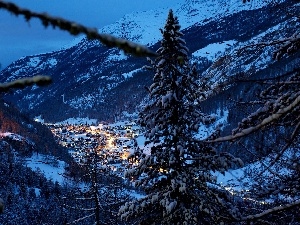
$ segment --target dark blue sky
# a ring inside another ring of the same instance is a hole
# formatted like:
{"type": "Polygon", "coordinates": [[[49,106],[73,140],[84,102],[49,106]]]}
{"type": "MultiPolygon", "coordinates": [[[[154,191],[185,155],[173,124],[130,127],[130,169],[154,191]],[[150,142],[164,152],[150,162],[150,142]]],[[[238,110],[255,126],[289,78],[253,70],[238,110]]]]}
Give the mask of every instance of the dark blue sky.
{"type": "MultiPolygon", "coordinates": [[[[179,2],[184,2],[184,0],[98,0],[89,0],[85,1],[81,0],[9,0],[23,8],[27,8],[37,12],[46,12],[51,15],[61,17],[85,25],[89,27],[100,28],[116,21],[126,14],[136,11],[141,11],[163,7],[172,6],[179,2]]],[[[65,32],[51,28],[46,29],[41,25],[40,21],[32,20],[28,23],[21,17],[16,17],[7,12],[2,9],[0,12],[0,62],[2,65],[2,69],[8,65],[13,61],[18,59],[23,56],[47,52],[60,49],[62,47],[71,43],[75,36],[72,36],[65,32]]]]}

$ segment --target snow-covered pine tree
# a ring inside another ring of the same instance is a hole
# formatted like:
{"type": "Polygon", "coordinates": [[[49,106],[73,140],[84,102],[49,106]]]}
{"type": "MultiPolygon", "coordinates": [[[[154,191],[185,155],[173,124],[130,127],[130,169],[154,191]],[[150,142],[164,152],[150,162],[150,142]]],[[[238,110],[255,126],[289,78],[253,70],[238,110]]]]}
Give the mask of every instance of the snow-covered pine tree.
{"type": "Polygon", "coordinates": [[[145,129],[146,145],[151,146],[151,155],[141,154],[138,167],[125,172],[127,177],[137,177],[136,186],[145,190],[146,197],[125,204],[119,211],[119,215],[126,220],[132,219],[144,224],[218,224],[222,221],[233,220],[239,216],[237,209],[231,204],[227,203],[233,198],[224,190],[214,188],[214,178],[210,171],[225,171],[234,163],[239,161],[227,153],[217,154],[210,144],[196,140],[195,136],[201,123],[210,118],[202,113],[198,104],[203,94],[205,85],[199,85],[195,67],[191,67],[188,60],[188,50],[183,39],[178,20],[170,9],[165,27],[161,30],[163,37],[160,48],[156,52],[160,55],[152,63],[152,68],[155,72],[153,83],[149,88],[150,96],[150,103],[146,105],[140,114],[140,123],[145,129]]]}

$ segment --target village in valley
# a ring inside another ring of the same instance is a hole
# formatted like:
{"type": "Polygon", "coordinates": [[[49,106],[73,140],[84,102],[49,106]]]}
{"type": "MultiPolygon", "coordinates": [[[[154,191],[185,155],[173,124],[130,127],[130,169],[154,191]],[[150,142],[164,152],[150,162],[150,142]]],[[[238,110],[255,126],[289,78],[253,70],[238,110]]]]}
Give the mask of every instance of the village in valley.
{"type": "Polygon", "coordinates": [[[130,155],[137,149],[144,146],[144,138],[141,134],[140,127],[134,122],[130,122],[120,122],[113,124],[99,124],[98,126],[86,124],[46,124],[50,129],[54,135],[58,143],[63,146],[68,148],[75,161],[80,165],[85,165],[92,154],[97,155],[98,167],[100,169],[109,169],[122,178],[126,169],[134,167],[136,163],[134,159],[130,159],[130,155]]]}

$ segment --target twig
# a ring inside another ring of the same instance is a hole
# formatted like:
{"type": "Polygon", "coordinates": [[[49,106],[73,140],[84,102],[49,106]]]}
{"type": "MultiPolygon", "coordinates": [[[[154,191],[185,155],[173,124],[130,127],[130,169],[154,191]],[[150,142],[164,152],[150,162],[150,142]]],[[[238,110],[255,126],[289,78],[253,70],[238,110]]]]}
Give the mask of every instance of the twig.
{"type": "Polygon", "coordinates": [[[79,24],[63,19],[64,18],[53,17],[45,13],[39,13],[33,12],[27,9],[23,9],[12,3],[0,0],[0,8],[4,9],[12,13],[17,16],[22,14],[28,22],[32,18],[38,18],[46,28],[51,24],[53,28],[57,27],[68,32],[73,35],[77,35],[81,33],[85,34],[88,39],[93,39],[98,40],[102,43],[108,47],[117,47],[121,49],[126,53],[130,53],[136,56],[157,56],[157,54],[146,47],[121,38],[117,38],[111,35],[107,34],[102,34],[98,33],[97,29],[93,28],[89,28],[79,24]]]}
{"type": "Polygon", "coordinates": [[[297,106],[300,102],[300,96],[298,96],[291,104],[286,107],[282,109],[280,109],[275,113],[266,118],[259,124],[255,126],[247,128],[242,130],[238,133],[234,135],[231,135],[222,137],[212,140],[207,140],[207,142],[217,142],[230,141],[234,141],[234,140],[245,136],[250,134],[263,127],[278,119],[290,111],[297,106]]]}
{"type": "Polygon", "coordinates": [[[44,86],[50,84],[52,81],[51,77],[47,76],[37,75],[37,76],[25,78],[18,79],[7,83],[0,83],[0,92],[6,92],[13,88],[16,88],[21,89],[35,84],[39,86],[44,86]]]}
{"type": "Polygon", "coordinates": [[[296,207],[300,205],[300,200],[296,200],[295,202],[279,206],[269,209],[261,213],[257,214],[251,215],[241,218],[241,221],[247,221],[261,218],[262,217],[273,213],[278,212],[291,208],[296,207]]]}

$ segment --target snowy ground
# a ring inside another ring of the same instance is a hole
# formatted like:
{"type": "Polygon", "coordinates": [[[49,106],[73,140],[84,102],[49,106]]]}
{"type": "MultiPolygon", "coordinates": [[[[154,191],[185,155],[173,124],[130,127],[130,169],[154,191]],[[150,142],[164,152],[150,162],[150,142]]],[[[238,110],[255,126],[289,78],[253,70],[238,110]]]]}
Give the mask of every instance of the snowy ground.
{"type": "Polygon", "coordinates": [[[219,127],[223,127],[226,125],[229,112],[227,109],[222,109],[224,110],[218,109],[217,109],[215,113],[210,116],[216,117],[215,118],[215,122],[209,125],[201,124],[198,130],[198,135],[197,133],[196,138],[202,140],[206,138],[212,134],[218,126],[219,127]]]}
{"type": "MultiPolygon", "coordinates": [[[[58,182],[61,184],[65,183],[69,180],[63,175],[65,170],[64,171],[65,162],[56,159],[57,163],[52,162],[55,161],[51,157],[40,154],[34,154],[32,157],[26,158],[27,166],[31,168],[32,170],[42,172],[46,178],[53,181],[54,182],[58,182]]],[[[215,176],[217,176],[217,183],[221,185],[226,186],[230,184],[237,185],[239,185],[239,181],[242,176],[243,178],[245,168],[239,168],[241,169],[232,170],[227,172],[223,175],[219,173],[214,173],[215,176]]],[[[131,191],[129,195],[135,196],[139,198],[141,197],[141,195],[136,193],[136,192],[131,191]]],[[[144,138],[140,136],[138,143],[139,141],[143,142],[144,138]]],[[[236,186],[235,190],[240,190],[240,188],[236,186]]]]}
{"type": "Polygon", "coordinates": [[[66,178],[63,176],[64,172],[65,162],[53,158],[53,157],[40,154],[34,154],[32,157],[26,158],[26,162],[27,166],[31,168],[34,171],[38,171],[44,174],[44,176],[48,179],[53,181],[54,182],[58,182],[61,184],[65,182],[66,178]]]}
{"type": "Polygon", "coordinates": [[[232,45],[236,43],[236,41],[234,40],[228,40],[230,41],[226,41],[217,43],[210,44],[203,48],[196,51],[192,54],[192,58],[191,63],[193,63],[197,62],[197,57],[201,57],[206,58],[211,61],[213,61],[219,56],[232,46],[232,45]],[[196,60],[195,58],[196,56],[196,60]]]}

